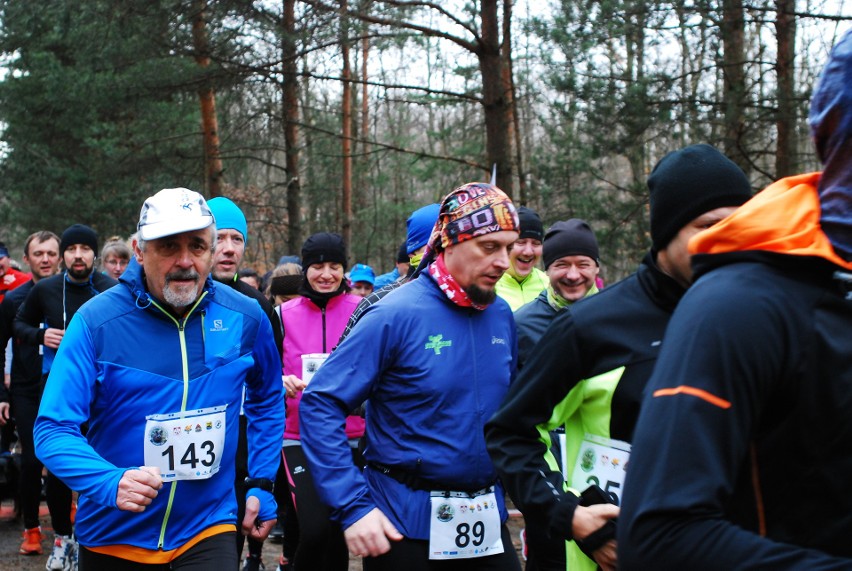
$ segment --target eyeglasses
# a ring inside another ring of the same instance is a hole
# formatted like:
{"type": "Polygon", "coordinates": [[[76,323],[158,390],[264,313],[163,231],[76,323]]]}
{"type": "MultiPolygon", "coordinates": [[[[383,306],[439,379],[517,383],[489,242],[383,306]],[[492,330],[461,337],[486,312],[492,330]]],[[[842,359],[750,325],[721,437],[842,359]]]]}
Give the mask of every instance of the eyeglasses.
{"type": "Polygon", "coordinates": [[[114,266],[123,267],[127,266],[129,262],[128,260],[120,259],[110,259],[105,261],[105,265],[110,266],[114,266]]]}

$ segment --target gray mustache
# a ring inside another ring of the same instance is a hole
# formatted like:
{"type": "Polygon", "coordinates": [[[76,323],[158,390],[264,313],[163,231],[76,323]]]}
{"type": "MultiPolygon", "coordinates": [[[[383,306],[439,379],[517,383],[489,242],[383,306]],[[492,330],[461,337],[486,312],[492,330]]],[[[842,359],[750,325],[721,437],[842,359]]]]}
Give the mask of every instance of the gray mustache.
{"type": "Polygon", "coordinates": [[[167,274],[165,281],[168,283],[175,280],[196,280],[200,277],[198,273],[192,270],[188,270],[184,271],[179,271],[167,274]]]}

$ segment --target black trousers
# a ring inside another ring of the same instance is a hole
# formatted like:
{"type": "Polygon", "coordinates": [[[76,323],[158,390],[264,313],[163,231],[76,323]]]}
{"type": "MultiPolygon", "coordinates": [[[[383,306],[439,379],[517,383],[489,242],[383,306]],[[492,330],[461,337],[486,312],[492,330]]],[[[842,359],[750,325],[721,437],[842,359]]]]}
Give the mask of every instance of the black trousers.
{"type": "MultiPolygon", "coordinates": [[[[294,502],[299,529],[299,542],[292,560],[293,568],[314,571],[348,571],[349,556],[342,530],[339,525],[331,520],[329,508],[322,503],[316,490],[302,447],[297,445],[283,447],[286,468],[289,483],[294,502]]],[[[357,450],[353,450],[354,461],[359,465],[363,464],[357,450]]]]}
{"type": "Polygon", "coordinates": [[[188,571],[232,570],[238,568],[238,560],[235,544],[234,532],[228,532],[209,537],[201,541],[170,563],[164,564],[147,564],[98,553],[89,550],[80,545],[78,563],[79,571],[169,571],[173,570],[188,571]]]}
{"type": "MultiPolygon", "coordinates": [[[[28,529],[39,526],[38,510],[41,499],[42,464],[35,455],[33,436],[34,423],[38,414],[42,391],[42,386],[20,387],[11,393],[11,411],[15,418],[21,447],[21,465],[20,484],[21,506],[25,528],[28,529]]],[[[47,503],[51,518],[53,528],[56,534],[68,536],[73,532],[70,517],[72,496],[71,491],[62,481],[48,472],[47,481],[47,503]]]]}
{"type": "Polygon", "coordinates": [[[364,571],[521,571],[521,567],[507,527],[504,523],[501,532],[504,553],[477,558],[471,558],[456,560],[429,560],[428,540],[417,540],[405,538],[398,542],[391,542],[391,550],[386,554],[375,558],[369,557],[363,559],[364,571]]]}

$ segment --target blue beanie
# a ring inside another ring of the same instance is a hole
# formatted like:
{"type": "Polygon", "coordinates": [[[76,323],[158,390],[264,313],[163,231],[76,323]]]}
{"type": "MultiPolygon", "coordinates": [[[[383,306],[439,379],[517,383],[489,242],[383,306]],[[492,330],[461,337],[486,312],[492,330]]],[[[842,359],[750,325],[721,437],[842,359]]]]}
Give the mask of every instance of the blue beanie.
{"type": "Polygon", "coordinates": [[[414,211],[407,220],[407,235],[406,248],[409,255],[427,244],[439,215],[440,209],[440,204],[431,204],[414,211]]]}
{"type": "Polygon", "coordinates": [[[834,46],[812,98],[809,121],[817,153],[824,166],[818,185],[820,207],[820,225],[838,255],[847,261],[852,260],[852,192],[852,29],[834,46]]]}
{"type": "Polygon", "coordinates": [[[206,202],[214,216],[217,230],[226,229],[233,229],[241,233],[245,242],[248,240],[246,219],[240,208],[232,201],[225,197],[217,197],[206,202]]]}

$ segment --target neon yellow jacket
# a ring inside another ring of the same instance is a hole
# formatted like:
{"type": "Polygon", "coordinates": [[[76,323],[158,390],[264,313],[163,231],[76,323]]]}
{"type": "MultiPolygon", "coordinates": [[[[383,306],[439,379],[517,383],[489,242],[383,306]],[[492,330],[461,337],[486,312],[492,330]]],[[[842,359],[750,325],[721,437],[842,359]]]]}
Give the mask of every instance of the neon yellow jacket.
{"type": "Polygon", "coordinates": [[[532,301],[547,287],[548,281],[546,273],[537,268],[533,268],[533,271],[520,283],[507,272],[502,277],[496,284],[496,294],[508,302],[513,312],[522,306],[532,301]]]}

